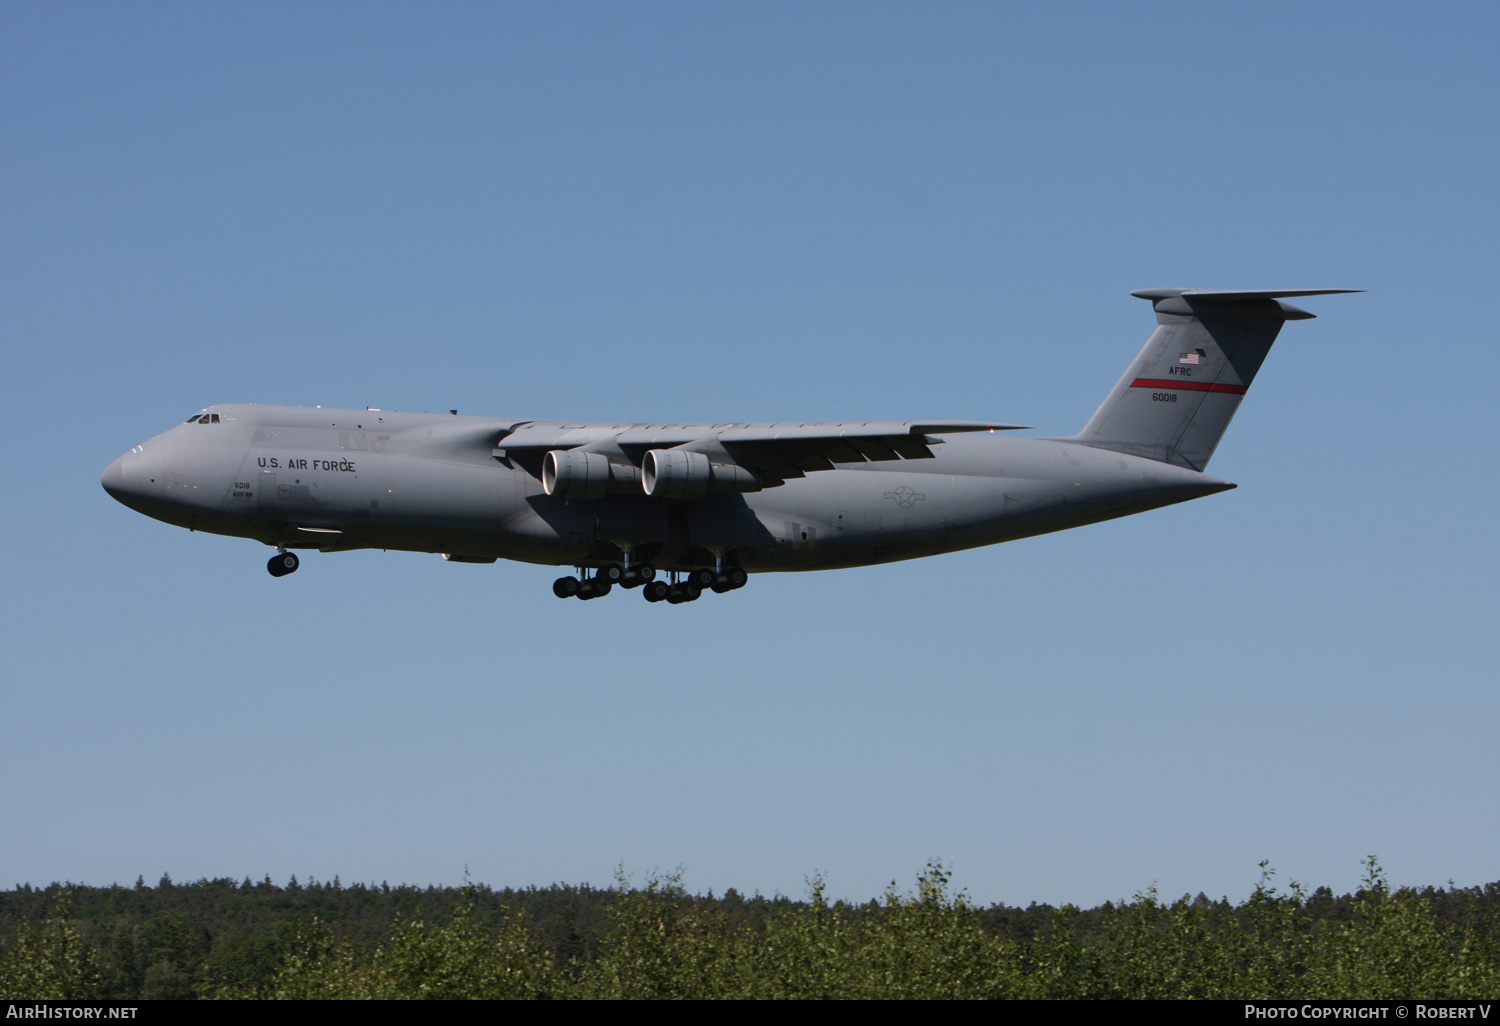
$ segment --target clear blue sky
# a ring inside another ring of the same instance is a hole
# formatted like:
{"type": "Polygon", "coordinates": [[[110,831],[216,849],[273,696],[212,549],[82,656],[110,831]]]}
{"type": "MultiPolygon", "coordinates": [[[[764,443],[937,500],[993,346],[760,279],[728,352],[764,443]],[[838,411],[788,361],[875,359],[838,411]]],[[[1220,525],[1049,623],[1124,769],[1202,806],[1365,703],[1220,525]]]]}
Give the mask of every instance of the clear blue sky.
{"type": "Polygon", "coordinates": [[[355,880],[546,885],[683,867],[688,888],[797,894],[820,871],[834,893],[863,900],[941,856],[977,901],[1098,903],[1146,888],[1244,897],[1268,858],[1286,879],[1354,888],[1363,855],[1378,854],[1398,884],[1499,880],[1495,403],[1500,11],[1494,4],[753,3],[0,5],[0,346],[4,359],[4,571],[0,578],[0,883],[262,876],[355,880]],[[738,593],[670,609],[627,596],[559,603],[545,567],[455,565],[413,554],[312,554],[294,578],[271,580],[257,545],[174,530],[114,504],[97,484],[109,460],[208,403],[238,401],[617,420],[976,418],[1075,432],[1152,330],[1151,310],[1128,291],[1158,285],[1368,289],[1305,302],[1320,319],[1288,325],[1212,464],[1239,490],[1104,525],[927,561],[813,575],[764,575],[738,593]]]}

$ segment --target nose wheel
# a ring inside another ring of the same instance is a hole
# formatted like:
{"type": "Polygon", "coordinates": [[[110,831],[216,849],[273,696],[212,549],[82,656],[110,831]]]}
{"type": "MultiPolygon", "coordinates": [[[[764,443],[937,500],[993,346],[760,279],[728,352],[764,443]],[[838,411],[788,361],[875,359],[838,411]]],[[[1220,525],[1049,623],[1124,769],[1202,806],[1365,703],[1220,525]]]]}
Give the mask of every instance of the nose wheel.
{"type": "Polygon", "coordinates": [[[292,552],[280,552],[270,558],[267,565],[268,572],[274,577],[283,577],[296,571],[300,564],[299,558],[292,552]]]}

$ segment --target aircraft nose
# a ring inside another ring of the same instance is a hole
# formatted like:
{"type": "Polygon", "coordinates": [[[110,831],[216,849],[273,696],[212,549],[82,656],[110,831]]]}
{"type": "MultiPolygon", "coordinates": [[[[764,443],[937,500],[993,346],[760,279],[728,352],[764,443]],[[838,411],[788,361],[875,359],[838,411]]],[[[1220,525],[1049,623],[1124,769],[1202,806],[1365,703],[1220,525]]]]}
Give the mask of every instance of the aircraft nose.
{"type": "Polygon", "coordinates": [[[111,463],[101,475],[101,484],[107,493],[116,500],[133,509],[144,512],[159,499],[155,479],[156,460],[149,460],[141,447],[136,447],[111,463]]]}
{"type": "Polygon", "coordinates": [[[107,493],[118,501],[123,501],[123,497],[127,489],[126,476],[124,465],[126,457],[122,456],[112,462],[104,471],[101,476],[101,484],[107,493]]]}

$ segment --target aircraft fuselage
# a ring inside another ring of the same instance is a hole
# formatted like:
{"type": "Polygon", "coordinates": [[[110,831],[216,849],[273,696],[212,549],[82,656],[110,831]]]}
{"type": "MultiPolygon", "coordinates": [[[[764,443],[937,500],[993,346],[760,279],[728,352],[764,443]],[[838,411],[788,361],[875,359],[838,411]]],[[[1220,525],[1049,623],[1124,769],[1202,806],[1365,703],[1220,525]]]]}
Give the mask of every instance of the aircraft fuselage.
{"type": "Polygon", "coordinates": [[[245,405],[216,405],[130,451],[107,468],[102,482],[111,495],[143,513],[190,529],[251,538],[278,548],[266,567],[277,578],[297,570],[296,549],[344,550],[370,548],[436,552],[453,561],[490,562],[502,558],[583,570],[552,585],[558,597],[599,598],[613,587],[642,588],[648,601],[681,602],[743,586],[749,573],[852,567],[940,554],[1076,527],[1192,499],[1234,487],[1203,472],[1285,322],[1313,318],[1283,298],[1334,294],[1350,290],[1225,290],[1150,288],[1132,294],[1152,303],[1158,326],[1082,430],[1069,438],[1009,438],[1013,426],[970,421],[908,421],[686,424],[590,424],[465,416],[245,405]]]}
{"type": "MultiPolygon", "coordinates": [[[[726,561],[756,571],[798,571],[874,564],[966,549],[1097,522],[1222,491],[1231,484],[1180,466],[1058,439],[1016,438],[986,431],[931,437],[930,457],[846,464],[753,491],[678,500],[628,493],[583,499],[545,493],[538,454],[506,450],[504,440],[517,426],[600,435],[658,425],[575,425],[485,417],[234,404],[210,407],[200,416],[133,448],[107,468],[101,481],[112,496],[144,514],[192,530],[249,538],[280,548],[332,551],[365,548],[436,552],[462,562],[507,559],[550,565],[597,567],[628,557],[670,571],[726,561]]],[[[734,425],[703,425],[689,430],[709,434],[734,425]]]]}

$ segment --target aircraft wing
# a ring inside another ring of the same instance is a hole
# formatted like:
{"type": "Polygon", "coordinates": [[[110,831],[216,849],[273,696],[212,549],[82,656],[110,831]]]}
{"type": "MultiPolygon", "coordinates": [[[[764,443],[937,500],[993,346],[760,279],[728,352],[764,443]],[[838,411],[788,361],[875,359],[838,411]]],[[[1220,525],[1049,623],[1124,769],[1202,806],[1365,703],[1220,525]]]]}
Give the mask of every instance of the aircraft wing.
{"type": "Polygon", "coordinates": [[[938,436],[952,433],[1020,429],[1020,425],[965,421],[903,421],[899,422],[848,422],[588,425],[533,422],[520,425],[496,442],[497,452],[579,449],[622,454],[638,466],[647,451],[654,449],[678,449],[703,453],[754,470],[771,479],[797,478],[814,471],[833,469],[836,465],[875,461],[932,458],[931,446],[942,443],[938,436]]]}

